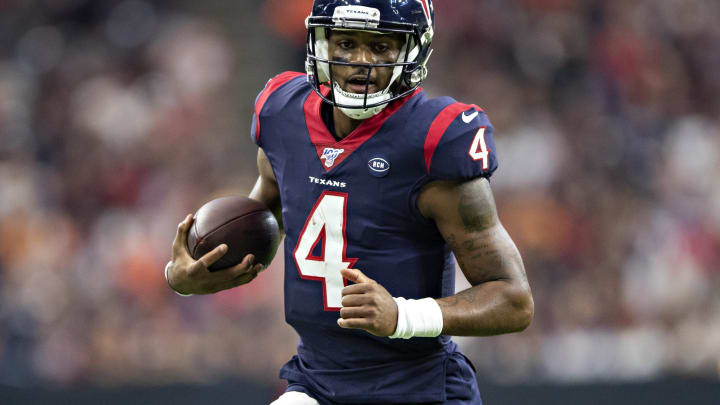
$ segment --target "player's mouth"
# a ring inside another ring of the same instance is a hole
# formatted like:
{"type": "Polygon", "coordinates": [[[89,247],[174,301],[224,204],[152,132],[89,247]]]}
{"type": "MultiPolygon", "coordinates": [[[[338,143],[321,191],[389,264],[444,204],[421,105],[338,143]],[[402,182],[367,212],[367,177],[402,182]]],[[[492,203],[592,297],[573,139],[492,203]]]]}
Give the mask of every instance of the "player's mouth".
{"type": "Polygon", "coordinates": [[[354,75],[349,77],[346,82],[345,90],[352,93],[359,93],[361,94],[366,92],[366,85],[368,93],[374,93],[378,91],[375,79],[371,75],[369,82],[366,73],[361,75],[354,75]]]}

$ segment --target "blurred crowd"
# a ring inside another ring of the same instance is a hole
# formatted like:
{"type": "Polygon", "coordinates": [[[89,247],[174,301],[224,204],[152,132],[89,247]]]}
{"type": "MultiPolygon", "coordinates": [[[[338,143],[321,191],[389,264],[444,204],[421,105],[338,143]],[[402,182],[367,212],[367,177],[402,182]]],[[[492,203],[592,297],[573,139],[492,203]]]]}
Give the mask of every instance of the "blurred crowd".
{"type": "MultiPolygon", "coordinates": [[[[255,148],[248,137],[252,103],[267,78],[284,69],[302,70],[302,15],[310,6],[284,9],[277,0],[238,2],[207,1],[207,13],[199,3],[132,0],[0,1],[0,384],[108,385],[210,382],[241,376],[274,382],[278,368],[293,352],[297,336],[283,321],[282,255],[249,286],[209,296],[184,298],[170,292],[162,273],[179,220],[208,200],[227,193],[247,194],[256,177],[255,148]],[[281,22],[298,20],[299,30],[281,22]]],[[[720,3],[714,0],[436,0],[436,42],[426,92],[482,105],[495,125],[500,168],[492,180],[501,218],[521,250],[536,302],[536,318],[527,332],[500,337],[458,339],[483,378],[507,382],[641,380],[674,375],[720,378],[720,74],[720,3]]]]}

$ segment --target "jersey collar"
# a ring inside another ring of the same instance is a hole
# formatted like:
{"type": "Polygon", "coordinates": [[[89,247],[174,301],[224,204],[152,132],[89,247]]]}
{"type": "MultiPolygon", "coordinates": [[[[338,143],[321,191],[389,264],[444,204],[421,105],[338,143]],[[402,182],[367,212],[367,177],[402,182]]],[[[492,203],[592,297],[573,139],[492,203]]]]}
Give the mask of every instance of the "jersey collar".
{"type": "MultiPolygon", "coordinates": [[[[304,104],[305,119],[311,142],[315,146],[318,158],[326,172],[328,172],[339,165],[366,141],[372,137],[392,115],[414,96],[421,92],[422,88],[418,87],[414,92],[391,103],[379,113],[363,121],[359,126],[343,139],[339,141],[333,137],[324,122],[321,115],[322,98],[312,90],[304,104]],[[329,153],[335,156],[331,162],[322,159],[328,149],[334,149],[335,153],[329,153]]],[[[326,97],[329,93],[330,88],[322,86],[321,90],[326,97]]]]}

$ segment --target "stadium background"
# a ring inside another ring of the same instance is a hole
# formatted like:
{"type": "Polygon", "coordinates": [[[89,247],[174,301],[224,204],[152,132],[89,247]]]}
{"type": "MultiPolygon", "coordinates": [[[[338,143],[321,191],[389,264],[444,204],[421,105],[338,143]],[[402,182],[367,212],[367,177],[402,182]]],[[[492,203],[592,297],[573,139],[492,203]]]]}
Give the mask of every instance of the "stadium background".
{"type": "MultiPolygon", "coordinates": [[[[255,148],[248,135],[253,100],[268,78],[284,70],[301,70],[303,65],[304,20],[311,0],[176,1],[0,0],[0,403],[265,403],[283,389],[276,370],[293,353],[296,336],[283,320],[280,258],[250,286],[206,297],[180,298],[167,289],[162,273],[177,222],[210,198],[231,193],[247,194],[256,177],[255,148]]],[[[720,23],[720,3],[715,0],[440,0],[436,2],[436,40],[426,92],[482,105],[495,123],[501,167],[492,181],[501,217],[522,251],[537,306],[534,323],[524,334],[458,340],[477,366],[488,404],[603,403],[720,403],[720,23]]]]}

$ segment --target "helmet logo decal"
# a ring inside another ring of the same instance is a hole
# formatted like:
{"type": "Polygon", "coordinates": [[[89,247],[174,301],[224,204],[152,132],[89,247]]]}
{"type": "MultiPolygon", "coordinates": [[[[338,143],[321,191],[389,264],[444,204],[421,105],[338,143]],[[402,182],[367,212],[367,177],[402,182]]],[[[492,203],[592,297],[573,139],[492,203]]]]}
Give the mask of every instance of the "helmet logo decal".
{"type": "Polygon", "coordinates": [[[339,155],[345,151],[344,149],[324,148],[322,155],[319,159],[325,159],[325,163],[324,163],[327,168],[332,167],[335,161],[339,155]]]}
{"type": "Polygon", "coordinates": [[[415,0],[422,4],[425,15],[429,26],[432,26],[431,12],[430,5],[429,5],[427,0],[415,0]]]}
{"type": "Polygon", "coordinates": [[[359,6],[339,6],[335,8],[332,19],[335,25],[336,26],[346,28],[356,28],[360,29],[377,28],[380,21],[380,10],[371,7],[359,6]]]}

